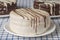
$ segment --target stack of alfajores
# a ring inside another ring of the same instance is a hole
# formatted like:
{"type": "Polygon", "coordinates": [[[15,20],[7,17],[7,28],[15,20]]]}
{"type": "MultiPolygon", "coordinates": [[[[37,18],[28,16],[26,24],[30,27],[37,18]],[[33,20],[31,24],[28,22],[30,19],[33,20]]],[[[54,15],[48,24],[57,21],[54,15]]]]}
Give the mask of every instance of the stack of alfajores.
{"type": "Polygon", "coordinates": [[[34,1],[34,8],[36,9],[40,9],[48,12],[51,16],[60,15],[59,10],[60,12],[60,4],[55,2],[40,2],[34,1]]]}
{"type": "Polygon", "coordinates": [[[7,1],[2,1],[0,0],[0,15],[4,15],[9,14],[11,10],[16,9],[16,3],[7,1]]]}

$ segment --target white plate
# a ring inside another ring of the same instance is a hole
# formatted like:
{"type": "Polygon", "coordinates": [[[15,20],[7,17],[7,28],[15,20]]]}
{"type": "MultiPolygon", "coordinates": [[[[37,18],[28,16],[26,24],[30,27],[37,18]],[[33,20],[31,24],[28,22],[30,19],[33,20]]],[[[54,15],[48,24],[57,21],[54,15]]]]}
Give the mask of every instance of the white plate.
{"type": "Polygon", "coordinates": [[[9,17],[9,15],[0,15],[0,17],[9,17]]]}
{"type": "Polygon", "coordinates": [[[43,36],[47,35],[51,33],[56,29],[56,26],[52,21],[51,26],[45,33],[38,35],[23,35],[17,34],[11,31],[8,24],[4,26],[5,31],[6,31],[11,34],[18,36],[25,37],[36,37],[43,36]]]}
{"type": "Polygon", "coordinates": [[[52,18],[60,17],[60,15],[56,15],[58,16],[49,16],[52,18]]]}

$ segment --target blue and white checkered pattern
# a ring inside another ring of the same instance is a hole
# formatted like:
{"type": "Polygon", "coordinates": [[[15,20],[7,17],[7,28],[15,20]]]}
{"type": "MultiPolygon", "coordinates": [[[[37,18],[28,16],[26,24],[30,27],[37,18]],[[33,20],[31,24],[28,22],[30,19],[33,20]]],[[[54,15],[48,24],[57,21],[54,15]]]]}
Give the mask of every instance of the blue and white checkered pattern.
{"type": "Polygon", "coordinates": [[[33,8],[34,0],[17,0],[17,6],[23,8],[33,8]]]}
{"type": "Polygon", "coordinates": [[[57,27],[55,31],[52,33],[48,35],[41,37],[28,38],[23,37],[15,36],[6,32],[3,28],[3,26],[7,21],[8,23],[9,18],[0,18],[0,40],[60,40],[60,19],[55,19],[53,20],[55,23],[57,27]]]}

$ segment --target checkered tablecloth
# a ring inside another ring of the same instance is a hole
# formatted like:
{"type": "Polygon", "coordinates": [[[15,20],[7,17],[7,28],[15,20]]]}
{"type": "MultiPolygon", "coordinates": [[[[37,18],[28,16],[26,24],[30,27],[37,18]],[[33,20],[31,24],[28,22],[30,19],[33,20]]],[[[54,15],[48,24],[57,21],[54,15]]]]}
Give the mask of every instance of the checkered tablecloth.
{"type": "Polygon", "coordinates": [[[56,30],[52,33],[48,35],[40,37],[29,38],[23,37],[15,36],[6,32],[3,28],[3,25],[7,23],[5,22],[8,22],[9,18],[0,18],[0,40],[60,40],[60,19],[53,19],[53,20],[57,26],[56,30]]]}

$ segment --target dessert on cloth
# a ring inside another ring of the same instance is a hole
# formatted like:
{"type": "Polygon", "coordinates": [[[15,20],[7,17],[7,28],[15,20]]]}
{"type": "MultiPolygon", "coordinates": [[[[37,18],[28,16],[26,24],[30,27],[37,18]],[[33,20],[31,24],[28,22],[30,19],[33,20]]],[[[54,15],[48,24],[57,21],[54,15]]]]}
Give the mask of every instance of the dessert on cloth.
{"type": "Polygon", "coordinates": [[[22,35],[32,35],[41,34],[45,32],[50,26],[50,17],[48,13],[39,9],[33,9],[25,8],[27,9],[19,8],[21,9],[16,9],[10,12],[9,26],[11,30],[15,33],[22,35]]]}
{"type": "Polygon", "coordinates": [[[15,1],[17,0],[0,0],[0,15],[4,15],[9,14],[11,10],[16,9],[16,2],[15,1]]]}
{"type": "Polygon", "coordinates": [[[34,8],[36,9],[40,9],[48,12],[51,16],[53,16],[57,15],[55,16],[60,15],[60,11],[59,13],[60,9],[60,3],[54,2],[50,1],[52,2],[47,1],[49,2],[45,2],[36,0],[34,2],[34,8]]]}

